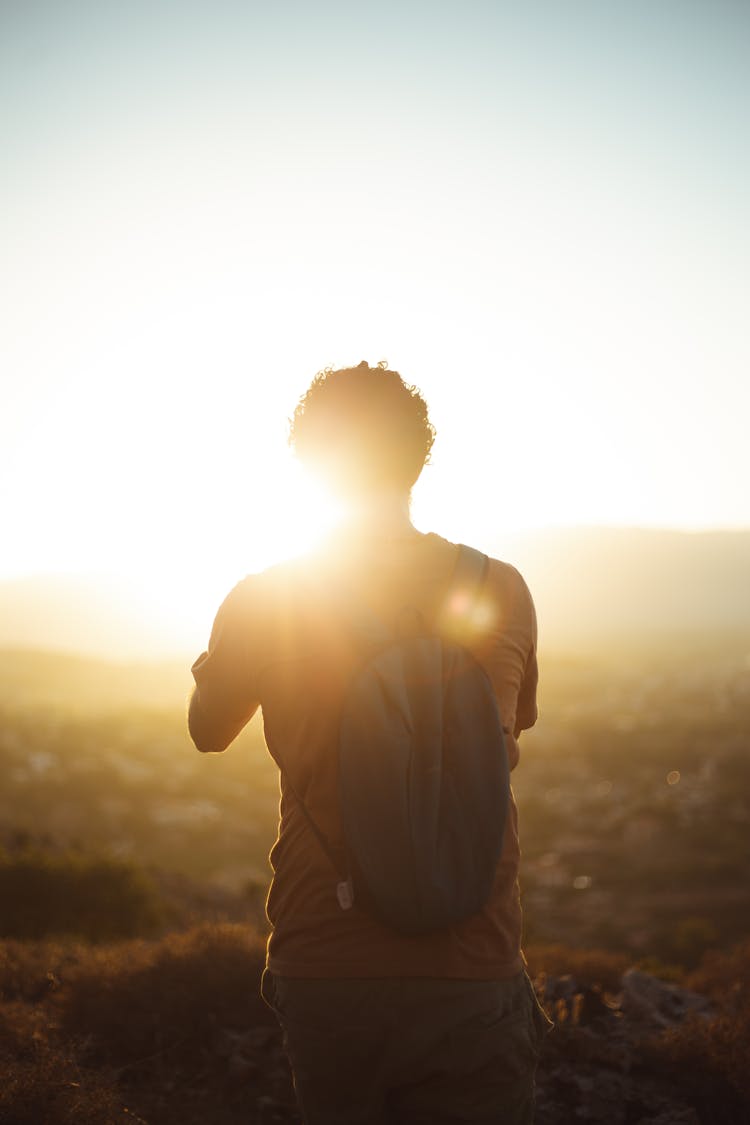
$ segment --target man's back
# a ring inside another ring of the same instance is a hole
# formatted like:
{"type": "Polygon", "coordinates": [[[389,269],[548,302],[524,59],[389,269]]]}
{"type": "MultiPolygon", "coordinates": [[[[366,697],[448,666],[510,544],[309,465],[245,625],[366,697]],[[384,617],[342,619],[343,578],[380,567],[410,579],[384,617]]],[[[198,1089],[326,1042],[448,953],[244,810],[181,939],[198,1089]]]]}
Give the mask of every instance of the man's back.
{"type": "MultiPolygon", "coordinates": [[[[267,906],[273,930],[269,948],[269,969],[289,976],[439,976],[483,979],[508,977],[520,971],[520,911],[516,884],[519,852],[515,808],[512,804],[493,893],[483,911],[454,929],[415,940],[384,927],[364,910],[342,911],[336,898],[337,872],[317,840],[297,797],[301,799],[335,852],[344,853],[337,766],[337,725],[348,684],[362,656],[344,622],[320,591],[327,585],[363,604],[385,622],[393,622],[402,608],[417,609],[433,626],[461,613],[460,594],[451,584],[459,548],[439,537],[412,532],[395,536],[341,535],[311,564],[286,564],[240,582],[222,607],[212,649],[195,664],[195,676],[203,698],[219,697],[222,711],[242,714],[260,703],[268,748],[283,771],[280,834],[271,856],[275,874],[267,906]],[[229,699],[227,668],[231,666],[236,697],[229,699]]],[[[493,559],[471,622],[466,622],[466,643],[482,663],[496,691],[512,768],[519,758],[515,735],[535,722],[536,634],[533,606],[524,582],[514,569],[493,559]]]]}

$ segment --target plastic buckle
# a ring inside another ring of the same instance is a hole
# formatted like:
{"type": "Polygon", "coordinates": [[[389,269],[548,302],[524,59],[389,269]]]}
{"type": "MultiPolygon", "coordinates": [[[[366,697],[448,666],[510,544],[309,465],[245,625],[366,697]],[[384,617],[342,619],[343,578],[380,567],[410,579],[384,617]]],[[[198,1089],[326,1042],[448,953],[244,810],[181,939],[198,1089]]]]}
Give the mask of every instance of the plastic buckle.
{"type": "Polygon", "coordinates": [[[336,895],[339,906],[344,911],[351,909],[354,903],[354,891],[351,876],[344,881],[338,883],[336,889],[336,895]]]}

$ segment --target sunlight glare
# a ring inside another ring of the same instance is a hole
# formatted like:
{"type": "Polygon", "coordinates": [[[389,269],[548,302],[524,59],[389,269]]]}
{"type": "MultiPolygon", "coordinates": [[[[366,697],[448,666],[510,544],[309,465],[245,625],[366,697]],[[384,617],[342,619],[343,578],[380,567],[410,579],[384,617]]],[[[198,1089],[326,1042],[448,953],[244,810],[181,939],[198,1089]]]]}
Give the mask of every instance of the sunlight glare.
{"type": "Polygon", "coordinates": [[[204,643],[206,630],[221,601],[233,586],[247,574],[260,572],[274,565],[312,552],[338,523],[342,512],[334,499],[285,450],[278,458],[255,466],[255,476],[264,482],[261,497],[239,509],[243,517],[238,524],[237,516],[239,497],[235,495],[224,496],[219,519],[226,529],[220,549],[213,536],[207,535],[196,541],[188,565],[173,565],[167,573],[150,569],[140,574],[140,585],[158,598],[160,613],[164,620],[181,620],[193,638],[204,643]]]}

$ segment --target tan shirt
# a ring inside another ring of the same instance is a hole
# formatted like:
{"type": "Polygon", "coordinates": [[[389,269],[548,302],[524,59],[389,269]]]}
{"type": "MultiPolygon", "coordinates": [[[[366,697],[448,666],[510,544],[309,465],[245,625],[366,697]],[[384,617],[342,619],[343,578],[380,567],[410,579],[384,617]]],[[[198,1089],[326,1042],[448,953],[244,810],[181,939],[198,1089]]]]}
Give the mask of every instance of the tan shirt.
{"type": "MultiPolygon", "coordinates": [[[[337,772],[337,723],[346,689],[359,658],[348,631],[325,597],[327,585],[345,583],[348,591],[387,621],[404,605],[417,609],[434,624],[453,611],[451,581],[459,548],[438,536],[414,532],[391,538],[340,537],[331,548],[314,559],[284,564],[243,580],[232,590],[217,614],[208,649],[192,666],[197,689],[190,707],[190,731],[202,751],[222,751],[261,706],[267,747],[282,771],[279,835],[270,856],[274,875],[266,907],[273,929],[268,946],[268,968],[283,975],[302,977],[437,977],[499,979],[519,972],[521,917],[518,887],[519,846],[516,808],[512,796],[503,849],[490,899],[481,912],[448,931],[413,938],[394,932],[360,909],[342,911],[336,897],[337,872],[315,837],[287,779],[334,850],[343,848],[337,772]]],[[[518,763],[518,735],[536,722],[536,623],[532,599],[520,574],[511,566],[493,559],[465,641],[485,668],[494,687],[505,728],[511,769],[518,763]]]]}

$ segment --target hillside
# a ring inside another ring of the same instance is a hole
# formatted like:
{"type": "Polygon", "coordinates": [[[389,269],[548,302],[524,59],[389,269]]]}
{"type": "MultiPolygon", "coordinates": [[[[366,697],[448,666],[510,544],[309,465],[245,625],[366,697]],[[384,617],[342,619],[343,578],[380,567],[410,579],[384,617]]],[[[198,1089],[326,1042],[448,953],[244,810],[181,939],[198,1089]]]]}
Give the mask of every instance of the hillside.
{"type": "Polygon", "coordinates": [[[69,711],[83,710],[88,712],[117,711],[130,707],[166,709],[178,713],[183,712],[192,683],[188,660],[129,663],[48,650],[14,648],[0,650],[0,704],[23,708],[57,706],[69,711]]]}
{"type": "MultiPolygon", "coordinates": [[[[278,808],[278,773],[263,746],[260,723],[254,720],[224,755],[199,755],[190,743],[183,720],[190,658],[141,665],[17,648],[0,654],[0,986],[0,1121],[21,1125],[174,1125],[299,1123],[277,1028],[257,998],[264,930],[263,910],[278,808]]],[[[521,762],[513,777],[523,845],[521,880],[526,952],[538,992],[558,1026],[545,1045],[539,1075],[538,1125],[566,1125],[574,1119],[615,1125],[734,1125],[748,1119],[748,948],[750,824],[748,631],[695,629],[689,646],[682,631],[659,633],[659,644],[624,632],[616,645],[587,641],[567,654],[543,653],[539,725],[521,738],[521,762]]]]}

